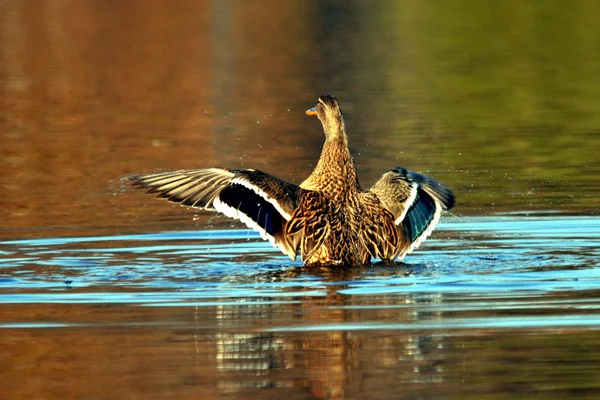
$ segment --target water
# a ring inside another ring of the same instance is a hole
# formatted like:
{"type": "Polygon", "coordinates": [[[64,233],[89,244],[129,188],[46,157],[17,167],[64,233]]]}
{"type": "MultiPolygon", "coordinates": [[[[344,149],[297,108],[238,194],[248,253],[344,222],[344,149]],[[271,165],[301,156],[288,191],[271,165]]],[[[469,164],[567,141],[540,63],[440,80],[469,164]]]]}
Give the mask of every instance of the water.
{"type": "Polygon", "coordinates": [[[513,396],[556,398],[567,396],[594,397],[598,390],[600,327],[599,217],[495,216],[485,217],[445,218],[435,237],[406,261],[391,267],[382,265],[339,271],[301,268],[248,230],[175,231],[152,234],[25,239],[0,242],[2,279],[0,283],[0,326],[5,357],[4,390],[12,397],[31,397],[41,392],[53,397],[65,392],[74,397],[142,396],[147,397],[263,397],[266,390],[271,398],[294,397],[369,398],[391,396],[444,397],[452,393],[468,398],[487,394],[491,397],[513,396]]]}
{"type": "Polygon", "coordinates": [[[0,399],[60,398],[393,399],[599,398],[600,394],[600,245],[600,153],[600,63],[598,57],[600,5],[590,2],[525,2],[411,1],[376,2],[290,0],[257,7],[253,1],[177,1],[80,2],[11,0],[0,3],[0,383],[0,399]],[[303,114],[325,92],[336,94],[344,110],[350,145],[363,187],[369,187],[384,171],[400,166],[429,174],[455,190],[458,206],[443,217],[438,230],[403,263],[337,270],[302,268],[241,225],[207,213],[177,207],[125,188],[122,176],[159,170],[208,167],[257,168],[298,184],[314,169],[323,139],[319,122],[303,114]]]}

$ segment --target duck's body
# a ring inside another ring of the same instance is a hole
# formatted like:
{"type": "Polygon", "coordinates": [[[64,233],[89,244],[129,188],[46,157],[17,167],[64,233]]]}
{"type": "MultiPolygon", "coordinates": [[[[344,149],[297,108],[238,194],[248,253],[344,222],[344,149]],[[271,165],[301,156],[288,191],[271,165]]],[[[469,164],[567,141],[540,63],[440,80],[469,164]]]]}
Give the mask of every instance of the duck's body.
{"type": "Polygon", "coordinates": [[[254,229],[293,260],[300,251],[303,263],[330,265],[360,265],[369,263],[372,257],[390,261],[403,257],[419,245],[431,232],[438,221],[442,210],[450,209],[454,204],[454,196],[450,190],[428,177],[400,168],[387,172],[371,189],[365,191],[360,188],[355,166],[349,151],[343,118],[337,101],[333,96],[326,95],[320,97],[316,107],[307,111],[308,115],[317,115],[323,124],[326,139],[319,162],[311,175],[298,186],[260,171],[215,168],[177,171],[130,177],[135,186],[145,188],[161,197],[186,206],[216,210],[230,217],[238,219],[254,229]]]}

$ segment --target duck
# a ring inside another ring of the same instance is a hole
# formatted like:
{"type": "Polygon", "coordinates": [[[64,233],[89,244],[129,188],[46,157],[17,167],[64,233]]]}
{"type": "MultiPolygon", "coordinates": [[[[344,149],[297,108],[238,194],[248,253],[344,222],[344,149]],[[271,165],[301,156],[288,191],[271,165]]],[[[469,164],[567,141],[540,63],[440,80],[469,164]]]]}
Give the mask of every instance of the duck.
{"type": "Polygon", "coordinates": [[[319,97],[316,105],[306,111],[307,115],[317,117],[322,124],[325,140],[318,163],[308,178],[298,185],[259,170],[249,169],[209,168],[171,171],[129,176],[128,180],[131,186],[143,189],[154,196],[188,207],[219,212],[227,217],[239,220],[254,230],[293,261],[300,255],[303,265],[336,266],[369,265],[375,258],[387,263],[400,261],[420,245],[432,232],[439,221],[442,212],[452,209],[455,204],[455,196],[449,188],[425,175],[399,167],[387,171],[369,190],[363,190],[358,179],[357,170],[349,149],[344,119],[338,100],[332,95],[327,94],[319,97]]]}

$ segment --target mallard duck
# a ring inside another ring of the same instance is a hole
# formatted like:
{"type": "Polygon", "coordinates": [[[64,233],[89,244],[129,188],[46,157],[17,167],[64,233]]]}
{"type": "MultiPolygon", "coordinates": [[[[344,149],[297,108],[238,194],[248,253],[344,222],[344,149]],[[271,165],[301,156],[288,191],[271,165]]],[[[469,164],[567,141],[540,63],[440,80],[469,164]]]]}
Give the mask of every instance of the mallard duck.
{"type": "Polygon", "coordinates": [[[150,193],[188,207],[216,210],[228,217],[240,220],[295,261],[298,253],[305,264],[336,265],[365,265],[375,258],[390,262],[402,258],[414,250],[431,234],[443,211],[454,207],[455,199],[451,190],[429,177],[399,167],[387,172],[368,190],[361,189],[352,157],[349,151],[344,121],[338,101],[331,95],[322,95],[315,106],[306,111],[306,115],[317,116],[323,125],[325,141],[318,164],[310,176],[299,186],[258,170],[215,168],[175,171],[133,176],[129,178],[133,186],[145,189],[150,193]]]}

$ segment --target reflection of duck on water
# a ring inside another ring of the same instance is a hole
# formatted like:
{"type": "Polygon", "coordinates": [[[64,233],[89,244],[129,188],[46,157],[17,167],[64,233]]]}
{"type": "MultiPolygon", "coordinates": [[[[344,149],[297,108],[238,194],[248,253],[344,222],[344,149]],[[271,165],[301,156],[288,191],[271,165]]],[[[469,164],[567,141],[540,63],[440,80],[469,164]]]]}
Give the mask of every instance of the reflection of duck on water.
{"type": "Polygon", "coordinates": [[[426,176],[399,167],[388,172],[366,192],[359,185],[355,166],[348,148],[348,142],[341,110],[335,96],[326,95],[319,97],[317,105],[305,113],[319,117],[323,125],[326,138],[318,164],[310,176],[298,186],[257,170],[213,168],[193,170],[183,170],[130,177],[132,184],[168,200],[186,206],[218,211],[229,217],[238,219],[258,232],[293,260],[299,251],[303,262],[308,264],[343,265],[368,264],[372,257],[390,261],[403,257],[421,244],[435,227],[442,211],[452,208],[455,200],[451,190],[426,176]]]}
{"type": "MultiPolygon", "coordinates": [[[[444,368],[447,335],[425,327],[441,318],[440,306],[444,296],[440,293],[409,293],[389,295],[365,295],[373,281],[361,279],[362,271],[373,271],[367,265],[353,268],[329,268],[327,277],[320,282],[318,295],[314,289],[315,280],[302,287],[294,287],[293,297],[288,290],[284,300],[276,294],[263,297],[224,299],[214,308],[216,332],[207,331],[205,323],[199,322],[197,335],[193,338],[205,341],[195,344],[198,350],[210,343],[214,344],[218,384],[221,396],[226,394],[233,398],[298,398],[323,399],[419,397],[424,387],[431,391],[430,385],[442,381],[446,375],[444,368]],[[362,290],[360,294],[345,294],[355,289],[362,290]],[[261,390],[269,388],[268,396],[261,390]],[[253,387],[261,391],[252,392],[253,387]]],[[[196,307],[196,312],[211,312],[209,307],[196,307]]],[[[202,317],[195,314],[194,321],[202,321],[202,317]]],[[[317,268],[309,266],[298,273],[317,268]]],[[[379,272],[391,271],[382,267],[379,272]]]]}

